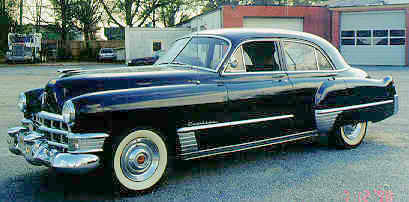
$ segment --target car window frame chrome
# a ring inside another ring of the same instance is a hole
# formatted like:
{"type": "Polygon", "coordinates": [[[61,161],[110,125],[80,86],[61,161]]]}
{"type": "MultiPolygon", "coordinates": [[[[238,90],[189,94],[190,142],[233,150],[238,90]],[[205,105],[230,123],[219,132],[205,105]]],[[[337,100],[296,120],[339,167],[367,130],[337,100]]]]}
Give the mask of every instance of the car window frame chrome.
{"type": "Polygon", "coordinates": [[[287,73],[337,73],[342,72],[347,70],[349,68],[345,67],[340,69],[337,69],[332,61],[323,49],[319,46],[312,42],[300,39],[288,38],[282,38],[284,39],[280,39],[280,47],[281,45],[283,52],[284,50],[284,46],[282,43],[282,42],[287,41],[292,42],[301,43],[312,46],[312,47],[317,49],[326,59],[330,65],[332,69],[333,70],[320,70],[318,65],[318,69],[316,70],[310,70],[294,71],[290,71],[287,66],[286,59],[283,54],[283,58],[282,58],[284,62],[283,66],[285,70],[283,70],[287,73]]]}
{"type": "MultiPolygon", "coordinates": [[[[221,72],[221,76],[238,75],[249,75],[266,74],[285,73],[287,73],[286,72],[283,65],[282,54],[281,45],[277,45],[280,43],[280,38],[273,37],[269,38],[254,38],[243,41],[238,44],[235,48],[235,49],[230,56],[231,57],[234,55],[243,44],[254,42],[273,41],[278,43],[275,43],[275,46],[278,52],[278,55],[279,61],[277,61],[280,69],[280,71],[270,71],[250,72],[246,72],[248,71],[242,72],[231,72],[233,73],[226,72],[228,62],[224,64],[224,68],[221,72]]],[[[243,64],[245,65],[244,54],[242,53],[243,64]]],[[[242,50],[244,52],[243,47],[242,50]]]]}
{"type": "Polygon", "coordinates": [[[216,35],[198,34],[191,34],[191,35],[179,38],[176,40],[174,41],[177,41],[185,38],[189,38],[189,39],[184,45],[184,46],[179,53],[170,60],[171,61],[170,64],[173,65],[184,66],[188,66],[192,68],[197,69],[208,71],[215,73],[217,73],[221,67],[224,63],[232,48],[232,42],[228,38],[221,36],[216,35]],[[215,70],[210,68],[192,65],[189,64],[185,65],[172,64],[174,61],[186,47],[187,45],[194,37],[200,38],[198,37],[207,38],[214,38],[223,40],[227,42],[229,47],[228,48],[226,51],[226,52],[215,70]]]}

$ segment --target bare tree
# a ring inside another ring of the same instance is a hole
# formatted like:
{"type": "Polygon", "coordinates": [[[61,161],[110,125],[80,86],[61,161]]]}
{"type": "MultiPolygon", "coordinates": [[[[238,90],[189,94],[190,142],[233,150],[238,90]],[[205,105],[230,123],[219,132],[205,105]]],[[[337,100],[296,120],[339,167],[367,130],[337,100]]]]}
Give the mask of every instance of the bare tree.
{"type": "MultiPolygon", "coordinates": [[[[132,27],[135,26],[140,27],[146,24],[147,20],[152,17],[152,15],[158,8],[169,5],[173,0],[99,0],[108,16],[110,21],[122,28],[126,26],[132,27]]],[[[152,21],[156,21],[154,18],[152,21]]]]}

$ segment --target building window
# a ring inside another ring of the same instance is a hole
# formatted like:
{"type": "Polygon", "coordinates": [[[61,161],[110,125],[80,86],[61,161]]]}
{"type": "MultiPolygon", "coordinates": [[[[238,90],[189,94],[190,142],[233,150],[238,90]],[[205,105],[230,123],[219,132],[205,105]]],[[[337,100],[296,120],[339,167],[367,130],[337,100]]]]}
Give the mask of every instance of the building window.
{"type": "Polygon", "coordinates": [[[390,45],[405,45],[406,40],[405,35],[405,30],[390,30],[390,45]]]}
{"type": "Polygon", "coordinates": [[[373,44],[376,45],[388,45],[388,30],[374,30],[373,33],[373,44]]]}
{"type": "Polygon", "coordinates": [[[372,41],[371,36],[372,38],[372,32],[369,30],[359,30],[355,33],[357,33],[356,40],[356,45],[372,45],[372,41]]]}
{"type": "Polygon", "coordinates": [[[161,44],[161,42],[159,41],[154,41],[153,44],[153,51],[157,51],[162,49],[161,44]]]}
{"type": "Polygon", "coordinates": [[[341,44],[344,45],[355,45],[355,31],[342,31],[341,34],[341,44]]]}
{"type": "Polygon", "coordinates": [[[406,45],[406,37],[405,39],[406,34],[405,30],[348,30],[341,32],[341,45],[348,46],[377,46],[400,45],[406,45]]]}

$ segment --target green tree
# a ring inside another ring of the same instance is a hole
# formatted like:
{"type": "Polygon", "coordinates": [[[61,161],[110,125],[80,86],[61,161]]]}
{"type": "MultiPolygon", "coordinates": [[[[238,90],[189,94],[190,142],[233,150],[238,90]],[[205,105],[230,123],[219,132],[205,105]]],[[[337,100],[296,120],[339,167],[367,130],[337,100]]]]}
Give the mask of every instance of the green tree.
{"type": "Polygon", "coordinates": [[[8,49],[7,48],[8,38],[8,33],[12,30],[16,30],[16,29],[18,25],[17,21],[18,13],[18,2],[14,0],[0,0],[0,30],[2,30],[0,33],[0,50],[8,49]]]}
{"type": "Polygon", "coordinates": [[[75,4],[75,0],[49,0],[51,1],[54,12],[54,16],[56,28],[59,33],[61,33],[62,40],[64,41],[69,39],[69,34],[75,30],[71,29],[76,26],[75,25],[73,19],[74,15],[76,11],[74,10],[73,5],[75,4]]]}
{"type": "Polygon", "coordinates": [[[73,9],[75,10],[74,17],[79,26],[79,30],[81,30],[84,34],[85,41],[86,45],[86,49],[88,50],[88,55],[90,56],[91,54],[89,42],[91,34],[95,31],[96,28],[99,21],[101,20],[102,16],[102,11],[101,4],[97,1],[99,0],[76,0],[73,5],[73,9]]]}
{"type": "Polygon", "coordinates": [[[166,27],[171,27],[176,25],[178,19],[180,23],[181,22],[185,20],[189,17],[189,13],[191,10],[189,6],[193,2],[186,0],[173,0],[175,1],[170,1],[166,3],[166,6],[161,6],[159,9],[159,19],[162,24],[166,27]]]}

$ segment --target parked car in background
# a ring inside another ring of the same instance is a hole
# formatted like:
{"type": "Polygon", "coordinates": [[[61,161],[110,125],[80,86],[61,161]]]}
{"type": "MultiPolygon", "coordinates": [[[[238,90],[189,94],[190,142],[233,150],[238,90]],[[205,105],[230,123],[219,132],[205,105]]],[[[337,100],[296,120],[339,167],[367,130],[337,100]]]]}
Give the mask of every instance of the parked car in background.
{"type": "Polygon", "coordinates": [[[154,64],[159,58],[165,54],[165,51],[163,50],[159,50],[154,52],[152,57],[135,58],[128,62],[128,66],[135,66],[150,65],[154,64]]]}
{"type": "Polygon", "coordinates": [[[203,31],[178,39],[167,52],[153,66],[90,70],[64,70],[59,78],[48,82],[44,88],[34,89],[21,93],[18,102],[18,107],[24,115],[21,127],[9,128],[7,137],[10,151],[15,154],[24,156],[31,164],[49,166],[61,172],[87,173],[102,165],[112,175],[114,182],[122,191],[141,192],[149,191],[165,179],[170,162],[174,160],[189,160],[301,140],[319,136],[328,136],[333,144],[344,149],[355,148],[361,144],[366,134],[368,123],[382,121],[398,112],[398,97],[393,79],[387,76],[379,80],[371,78],[366,72],[349,66],[335,47],[320,37],[311,34],[286,30],[262,29],[223,29],[203,31]]]}
{"type": "Polygon", "coordinates": [[[117,56],[116,55],[115,51],[111,48],[101,48],[98,54],[97,55],[97,60],[98,62],[105,61],[115,61],[117,56]]]}

